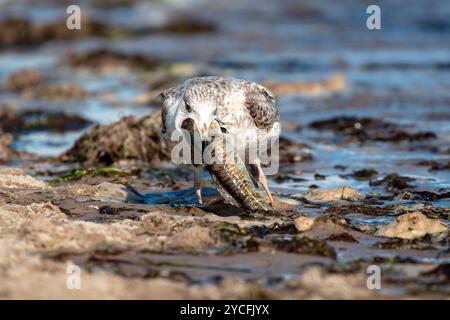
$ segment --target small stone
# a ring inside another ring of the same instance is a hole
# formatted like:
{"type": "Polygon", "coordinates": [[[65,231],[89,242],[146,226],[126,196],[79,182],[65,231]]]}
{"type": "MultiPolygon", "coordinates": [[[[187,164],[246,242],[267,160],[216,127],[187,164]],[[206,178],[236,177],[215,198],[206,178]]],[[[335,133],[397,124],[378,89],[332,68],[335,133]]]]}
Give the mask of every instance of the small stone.
{"type": "Polygon", "coordinates": [[[130,201],[139,200],[138,196],[130,191],[129,191],[127,187],[121,184],[106,182],[102,182],[101,184],[95,185],[80,184],[66,185],[59,187],[63,192],[68,194],[78,196],[76,201],[84,202],[90,199],[98,200],[103,201],[112,201],[125,202],[130,201]]]}
{"type": "Polygon", "coordinates": [[[205,227],[197,226],[192,226],[174,235],[167,244],[168,247],[174,249],[179,248],[177,249],[194,250],[192,251],[204,249],[214,246],[216,242],[212,236],[209,229],[205,227]]]}
{"type": "Polygon", "coordinates": [[[3,167],[5,168],[0,168],[0,175],[7,175],[20,176],[24,176],[26,175],[24,171],[22,169],[18,168],[8,167],[3,167]]]}
{"type": "Polygon", "coordinates": [[[120,184],[113,183],[107,182],[103,182],[96,186],[95,192],[95,197],[110,199],[122,201],[126,201],[135,198],[133,194],[129,191],[128,191],[126,187],[120,184]]]}
{"type": "Polygon", "coordinates": [[[296,199],[284,198],[276,198],[276,200],[282,203],[293,206],[297,206],[299,205],[299,201],[295,200],[296,199]]]}
{"type": "Polygon", "coordinates": [[[319,201],[336,201],[341,200],[356,201],[360,199],[361,195],[354,188],[348,187],[339,187],[339,188],[328,190],[311,189],[306,196],[308,200],[319,201]]]}
{"type": "Polygon", "coordinates": [[[414,212],[401,215],[394,221],[387,225],[380,228],[376,233],[376,235],[388,237],[393,237],[405,239],[413,239],[422,237],[428,234],[433,234],[437,233],[446,232],[449,228],[445,224],[438,220],[428,218],[420,212],[414,212]]]}
{"type": "Polygon", "coordinates": [[[294,220],[294,222],[295,226],[298,231],[303,232],[311,229],[316,219],[315,217],[299,217],[294,220]]]}
{"type": "Polygon", "coordinates": [[[10,74],[2,86],[7,90],[16,92],[19,91],[42,84],[46,80],[42,74],[39,70],[33,69],[23,69],[11,74],[10,74]]]}
{"type": "Polygon", "coordinates": [[[7,164],[11,162],[13,157],[15,154],[15,152],[12,147],[13,137],[11,134],[5,133],[7,134],[1,133],[0,134],[0,164],[7,164]]]}
{"type": "Polygon", "coordinates": [[[0,173],[0,189],[4,188],[7,189],[46,189],[50,188],[46,183],[38,180],[28,175],[22,175],[20,171],[12,169],[3,169],[0,173]]]}

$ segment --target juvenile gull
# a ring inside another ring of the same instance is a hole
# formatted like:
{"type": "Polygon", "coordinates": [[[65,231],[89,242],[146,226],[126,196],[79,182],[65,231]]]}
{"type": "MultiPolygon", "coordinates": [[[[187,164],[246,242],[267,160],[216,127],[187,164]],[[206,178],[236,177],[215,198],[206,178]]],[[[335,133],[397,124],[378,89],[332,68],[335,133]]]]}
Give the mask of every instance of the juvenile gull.
{"type": "MultiPolygon", "coordinates": [[[[180,130],[184,121],[189,118],[193,120],[199,132],[202,141],[208,141],[211,124],[214,120],[219,124],[222,132],[231,141],[235,141],[239,154],[249,148],[255,141],[247,140],[249,136],[258,138],[257,151],[258,155],[270,148],[270,142],[274,137],[278,137],[281,131],[278,113],[275,107],[275,100],[273,94],[266,88],[253,82],[233,78],[215,77],[199,77],[186,80],[183,84],[165,90],[160,96],[163,102],[162,117],[163,126],[161,131],[163,138],[170,142],[173,133],[180,130]]],[[[247,165],[250,171],[262,185],[273,205],[273,200],[258,156],[247,165]]],[[[194,186],[198,200],[202,204],[200,177],[201,166],[194,166],[194,186]]]]}

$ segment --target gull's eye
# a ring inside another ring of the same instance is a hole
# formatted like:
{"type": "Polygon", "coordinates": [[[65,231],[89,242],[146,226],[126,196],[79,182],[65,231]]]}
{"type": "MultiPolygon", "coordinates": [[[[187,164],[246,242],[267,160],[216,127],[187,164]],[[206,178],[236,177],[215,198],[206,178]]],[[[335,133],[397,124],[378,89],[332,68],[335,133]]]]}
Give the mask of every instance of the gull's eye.
{"type": "Polygon", "coordinates": [[[192,110],[192,108],[186,101],[185,106],[186,111],[190,113],[192,110]]]}

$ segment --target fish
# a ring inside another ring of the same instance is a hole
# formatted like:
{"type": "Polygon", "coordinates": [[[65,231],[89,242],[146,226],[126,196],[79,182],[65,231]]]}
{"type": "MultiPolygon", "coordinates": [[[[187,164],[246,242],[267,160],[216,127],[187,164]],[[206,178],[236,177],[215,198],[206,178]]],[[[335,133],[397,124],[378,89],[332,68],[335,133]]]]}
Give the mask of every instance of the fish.
{"type": "MultiPolygon", "coordinates": [[[[207,151],[203,153],[202,158],[206,169],[209,173],[219,192],[226,202],[243,209],[249,213],[271,213],[275,212],[271,204],[262,197],[258,191],[254,180],[249,173],[246,165],[234,148],[227,148],[227,142],[226,135],[221,132],[220,126],[217,121],[213,121],[210,128],[212,134],[210,141],[203,142],[202,151],[207,151]],[[205,160],[205,153],[211,157],[205,160]]],[[[196,130],[194,122],[189,120],[182,127],[187,129],[193,138],[196,130]]],[[[194,146],[191,147],[194,152],[194,146]]]]}

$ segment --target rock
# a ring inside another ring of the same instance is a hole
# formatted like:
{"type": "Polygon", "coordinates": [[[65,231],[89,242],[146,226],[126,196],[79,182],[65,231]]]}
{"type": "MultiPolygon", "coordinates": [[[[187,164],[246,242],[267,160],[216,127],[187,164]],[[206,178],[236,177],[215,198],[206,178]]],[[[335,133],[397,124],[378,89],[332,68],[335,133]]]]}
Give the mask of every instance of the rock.
{"type": "Polygon", "coordinates": [[[80,100],[86,98],[88,94],[80,85],[74,84],[44,84],[32,87],[29,87],[22,91],[22,96],[26,99],[31,99],[54,100],[62,101],[71,100],[80,100]]]}
{"type": "Polygon", "coordinates": [[[137,54],[126,54],[105,49],[99,49],[93,51],[78,53],[70,53],[67,60],[70,65],[77,67],[85,67],[91,69],[103,71],[114,68],[125,67],[141,70],[151,70],[161,65],[162,61],[158,58],[154,57],[145,56],[137,54]]]}
{"type": "Polygon", "coordinates": [[[371,180],[376,177],[378,173],[376,170],[370,168],[368,169],[363,169],[354,171],[350,176],[354,178],[356,180],[364,181],[365,180],[371,180]]]}
{"type": "Polygon", "coordinates": [[[235,224],[240,228],[264,227],[269,228],[273,228],[276,226],[286,225],[284,221],[277,217],[268,217],[265,219],[243,219],[240,217],[235,215],[227,216],[221,216],[214,214],[206,214],[200,219],[210,222],[222,222],[226,223],[235,224]]]}
{"type": "Polygon", "coordinates": [[[163,25],[158,28],[154,28],[153,32],[158,32],[180,34],[186,34],[205,33],[214,32],[217,30],[217,26],[213,22],[209,21],[199,20],[193,17],[186,15],[178,15],[170,19],[167,23],[163,25]]]}
{"type": "Polygon", "coordinates": [[[55,111],[46,111],[37,109],[17,110],[7,106],[0,106],[0,131],[1,131],[13,134],[22,133],[26,133],[36,131],[46,131],[59,132],[76,131],[81,130],[93,124],[92,122],[78,115],[67,112],[55,111]]]}
{"type": "Polygon", "coordinates": [[[136,246],[145,242],[145,236],[136,234],[137,224],[129,220],[125,220],[109,224],[104,224],[82,221],[71,221],[58,207],[48,202],[46,203],[35,203],[25,206],[13,204],[7,204],[0,207],[0,242],[5,243],[13,244],[16,248],[40,250],[56,250],[64,248],[68,250],[81,250],[114,243],[119,246],[122,244],[131,244],[136,246]]]}
{"type": "Polygon", "coordinates": [[[426,190],[422,191],[402,190],[398,196],[400,200],[404,200],[423,201],[437,201],[443,199],[450,198],[450,192],[438,193],[431,192],[426,190]]]}
{"type": "Polygon", "coordinates": [[[51,187],[46,183],[38,180],[28,175],[21,174],[24,173],[14,169],[8,168],[0,170],[0,188],[11,189],[48,189],[51,187]]]}
{"type": "Polygon", "coordinates": [[[15,153],[11,146],[13,140],[13,136],[10,134],[1,134],[0,132],[0,164],[5,164],[10,162],[15,153]]]}
{"type": "MultiPolygon", "coordinates": [[[[285,239],[275,238],[270,241],[270,248],[274,248],[278,251],[301,254],[316,255],[325,257],[329,257],[334,259],[336,257],[336,253],[333,247],[323,240],[312,239],[307,237],[295,237],[292,239],[285,239]]],[[[264,247],[269,244],[263,242],[261,245],[264,252],[264,247]]]]}
{"type": "Polygon", "coordinates": [[[178,13],[166,21],[168,22],[154,27],[136,28],[128,28],[114,24],[108,24],[90,19],[83,18],[83,27],[75,32],[66,28],[61,28],[60,21],[50,22],[36,22],[19,18],[2,19],[0,22],[0,29],[2,32],[0,35],[0,48],[6,48],[10,49],[13,46],[28,46],[39,45],[52,40],[72,40],[90,37],[117,38],[119,37],[123,38],[153,33],[160,33],[189,34],[203,32],[214,32],[217,27],[212,22],[196,19],[198,18],[178,13]]]}
{"type": "Polygon", "coordinates": [[[109,165],[122,160],[131,160],[147,162],[155,164],[161,161],[170,160],[170,149],[164,140],[160,138],[161,122],[161,112],[157,111],[149,115],[139,119],[132,117],[126,117],[117,122],[110,125],[98,125],[86,133],[78,139],[73,147],[61,156],[62,159],[67,161],[80,162],[86,165],[95,165],[100,164],[109,165]]]}
{"type": "Polygon", "coordinates": [[[346,82],[345,77],[341,74],[337,74],[323,81],[311,82],[297,82],[299,81],[291,82],[269,81],[264,82],[263,84],[278,95],[283,95],[297,93],[301,93],[309,95],[315,95],[325,93],[330,93],[341,92],[345,90],[346,86],[346,82]]]}
{"type": "Polygon", "coordinates": [[[94,196],[97,197],[104,198],[112,200],[127,201],[132,199],[136,199],[136,195],[130,192],[124,185],[107,182],[102,182],[102,183],[94,187],[94,196]]]}
{"type": "Polygon", "coordinates": [[[390,173],[380,180],[371,181],[370,184],[372,186],[381,186],[385,187],[386,190],[390,192],[394,192],[408,188],[412,186],[408,183],[413,180],[413,178],[401,176],[396,173],[390,173]]]}
{"type": "Polygon", "coordinates": [[[300,205],[300,202],[294,199],[283,197],[275,197],[277,196],[273,197],[276,202],[279,202],[286,205],[293,207],[300,205]]]}
{"type": "Polygon", "coordinates": [[[273,205],[274,209],[281,212],[282,211],[286,211],[293,210],[300,205],[300,202],[294,199],[287,198],[283,197],[284,198],[278,197],[272,197],[274,198],[274,202],[273,205]]]}
{"type": "Polygon", "coordinates": [[[130,33],[124,28],[111,25],[106,25],[100,22],[84,19],[82,29],[75,32],[66,28],[61,28],[60,22],[38,23],[23,19],[18,19],[14,18],[0,21],[0,28],[2,32],[0,35],[0,47],[10,48],[13,46],[26,46],[39,45],[49,41],[61,39],[69,40],[92,36],[97,37],[113,37],[121,34],[126,35],[130,33]]]}
{"type": "Polygon", "coordinates": [[[15,92],[21,94],[23,98],[30,99],[54,99],[58,100],[75,99],[80,99],[84,98],[88,95],[81,86],[74,84],[50,84],[46,83],[46,79],[40,71],[36,69],[23,69],[10,74],[3,84],[0,85],[0,90],[15,92]]]}
{"type": "Polygon", "coordinates": [[[401,141],[408,141],[412,142],[433,139],[437,137],[435,133],[430,131],[426,131],[412,132],[408,131],[400,125],[388,122],[381,119],[371,118],[362,118],[342,116],[327,119],[314,121],[309,126],[317,130],[332,130],[335,134],[334,139],[344,142],[359,141],[359,142],[374,141],[380,141],[393,143],[397,143],[401,141]]]}
{"type": "Polygon", "coordinates": [[[442,160],[444,161],[429,160],[425,160],[417,163],[417,165],[424,166],[429,166],[429,170],[430,172],[435,171],[446,170],[450,170],[450,161],[442,160]]]}
{"type": "Polygon", "coordinates": [[[313,156],[311,150],[309,146],[284,137],[279,137],[279,158],[282,164],[288,164],[306,161],[312,160],[313,156]]]}
{"type": "Polygon", "coordinates": [[[3,167],[5,168],[0,168],[0,175],[8,175],[21,176],[25,176],[26,174],[22,169],[18,168],[8,167],[3,167]]]}
{"type": "Polygon", "coordinates": [[[376,235],[388,237],[395,237],[405,239],[413,239],[422,237],[428,234],[432,234],[444,232],[448,231],[448,226],[438,220],[428,218],[420,212],[414,212],[401,215],[394,221],[387,225],[380,228],[376,233],[376,235]]]}
{"type": "Polygon", "coordinates": [[[337,201],[341,200],[356,201],[362,198],[362,195],[353,188],[349,187],[341,187],[330,190],[311,189],[306,196],[307,200],[318,201],[337,201]]]}
{"type": "Polygon", "coordinates": [[[326,274],[318,267],[309,267],[304,273],[301,279],[301,283],[302,287],[311,292],[313,292],[312,297],[314,299],[363,299],[374,298],[373,292],[376,291],[376,297],[381,298],[383,297],[384,291],[378,290],[368,290],[366,284],[366,276],[364,273],[348,274],[326,274]]]}
{"type": "Polygon", "coordinates": [[[311,229],[314,224],[316,217],[299,217],[294,220],[294,222],[295,226],[298,231],[303,232],[311,229]]]}
{"type": "Polygon", "coordinates": [[[125,202],[139,199],[139,197],[126,188],[124,185],[107,182],[103,182],[97,185],[78,184],[66,185],[60,187],[64,193],[81,196],[86,196],[96,200],[107,201],[105,200],[112,201],[125,202]]]}
{"type": "Polygon", "coordinates": [[[40,217],[50,218],[58,220],[62,220],[66,218],[65,214],[61,212],[59,208],[54,205],[50,203],[34,203],[27,206],[24,206],[12,204],[7,204],[0,207],[0,210],[2,217],[8,217],[12,218],[11,223],[15,220],[14,216],[17,218],[29,219],[30,220],[40,217]]]}
{"type": "Polygon", "coordinates": [[[182,249],[190,251],[203,250],[211,247],[215,245],[216,243],[215,239],[211,236],[210,229],[203,227],[194,225],[174,235],[170,240],[167,245],[170,249],[182,249]]]}
{"type": "Polygon", "coordinates": [[[40,71],[36,69],[23,69],[16,72],[10,74],[2,85],[2,89],[15,92],[19,92],[30,87],[34,87],[41,84],[46,80],[40,71]]]}
{"type": "Polygon", "coordinates": [[[302,236],[312,239],[317,240],[343,241],[350,242],[357,242],[354,236],[359,237],[362,235],[349,228],[345,219],[340,219],[330,216],[317,216],[315,217],[300,217],[294,220],[295,225],[298,231],[302,232],[302,236]]]}

